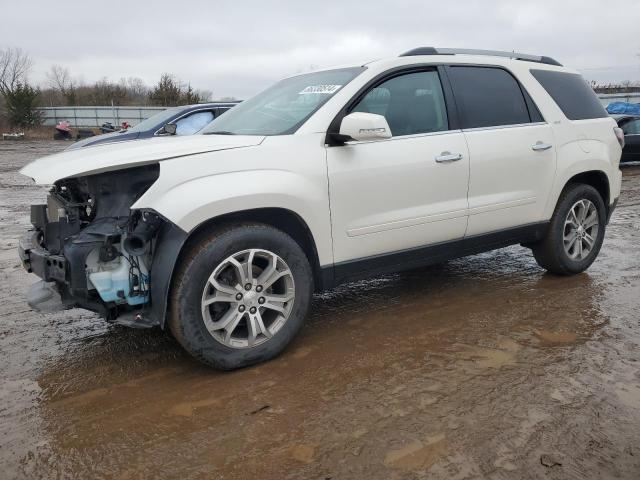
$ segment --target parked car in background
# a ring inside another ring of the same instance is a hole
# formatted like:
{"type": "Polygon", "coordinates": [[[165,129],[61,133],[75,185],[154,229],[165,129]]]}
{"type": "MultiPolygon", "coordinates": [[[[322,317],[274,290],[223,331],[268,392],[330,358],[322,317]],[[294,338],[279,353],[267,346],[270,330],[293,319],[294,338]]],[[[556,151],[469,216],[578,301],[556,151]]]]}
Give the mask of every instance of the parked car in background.
{"type": "MultiPolygon", "coordinates": [[[[53,185],[46,203],[31,206],[32,229],[20,243],[19,252],[25,268],[44,279],[27,294],[31,306],[79,307],[99,312],[106,319],[131,326],[168,328],[183,347],[201,361],[223,369],[237,368],[275,357],[298,334],[310,306],[312,293],[350,280],[412,268],[516,244],[530,248],[539,266],[557,275],[571,275],[585,271],[598,256],[609,219],[620,194],[623,133],[579,73],[550,58],[509,52],[427,48],[414,49],[398,57],[290,77],[244,102],[190,137],[159,139],[58,154],[34,161],[20,171],[40,184],[53,185]]],[[[393,310],[389,310],[389,328],[395,328],[393,310]]]]}
{"type": "Polygon", "coordinates": [[[624,133],[625,145],[622,152],[621,163],[640,162],[640,115],[612,115],[624,133]]]}
{"type": "Polygon", "coordinates": [[[67,150],[73,150],[83,147],[101,144],[143,139],[157,136],[170,135],[191,135],[197,132],[220,115],[240,102],[216,102],[211,103],[172,107],[144,120],[137,125],[131,128],[84,139],[76,142],[69,146],[67,150]],[[175,124],[175,134],[172,127],[166,130],[165,126],[169,124],[175,124]]]}

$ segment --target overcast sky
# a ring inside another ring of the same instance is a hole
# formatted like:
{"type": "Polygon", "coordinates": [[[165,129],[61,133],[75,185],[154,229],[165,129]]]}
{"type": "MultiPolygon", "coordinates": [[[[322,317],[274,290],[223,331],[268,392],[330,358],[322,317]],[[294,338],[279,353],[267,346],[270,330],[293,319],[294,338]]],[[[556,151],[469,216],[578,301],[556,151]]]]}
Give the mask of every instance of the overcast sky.
{"type": "Polygon", "coordinates": [[[54,63],[68,67],[73,75],[89,82],[105,77],[116,81],[122,77],[139,76],[149,84],[155,83],[163,72],[170,72],[197,88],[210,90],[215,98],[227,96],[247,98],[282,77],[299,72],[336,65],[359,63],[386,56],[393,56],[416,46],[462,47],[507,50],[552,56],[564,64],[581,70],[586,78],[602,81],[640,80],[640,0],[603,1],[599,0],[452,0],[448,2],[424,0],[367,1],[266,1],[142,0],[91,2],[84,1],[22,0],[3,7],[0,23],[0,47],[20,47],[32,56],[34,63],[31,80],[44,85],[46,72],[54,63]]]}

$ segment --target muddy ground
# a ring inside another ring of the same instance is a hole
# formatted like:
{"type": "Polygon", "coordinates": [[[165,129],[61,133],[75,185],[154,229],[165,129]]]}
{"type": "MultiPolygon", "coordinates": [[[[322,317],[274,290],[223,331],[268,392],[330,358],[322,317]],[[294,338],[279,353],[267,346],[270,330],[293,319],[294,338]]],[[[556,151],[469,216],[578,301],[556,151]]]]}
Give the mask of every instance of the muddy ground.
{"type": "Polygon", "coordinates": [[[0,148],[0,478],[361,479],[542,479],[640,479],[640,167],[624,168],[623,192],[598,260],[587,273],[569,278],[546,275],[535,263],[528,250],[513,247],[428,268],[344,286],[315,299],[307,327],[286,353],[274,361],[228,374],[210,370],[193,361],[163,331],[137,331],[107,324],[92,314],[78,310],[45,316],[29,311],[22,293],[37,278],[22,271],[16,252],[17,239],[28,224],[29,204],[44,200],[46,191],[17,174],[17,169],[33,158],[61,149],[64,144],[2,142],[0,148]]]}

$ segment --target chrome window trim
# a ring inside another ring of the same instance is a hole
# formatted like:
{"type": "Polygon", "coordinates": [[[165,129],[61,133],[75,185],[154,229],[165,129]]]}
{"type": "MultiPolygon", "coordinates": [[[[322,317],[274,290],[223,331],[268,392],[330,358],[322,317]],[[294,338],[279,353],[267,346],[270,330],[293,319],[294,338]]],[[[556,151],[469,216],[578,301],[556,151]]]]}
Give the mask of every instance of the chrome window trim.
{"type": "Polygon", "coordinates": [[[354,140],[345,142],[345,145],[354,145],[374,143],[381,143],[396,140],[418,138],[449,134],[454,133],[462,133],[462,129],[455,129],[451,130],[446,130],[405,135],[393,136],[389,138],[384,139],[370,140],[356,141],[354,140]]]}
{"type": "Polygon", "coordinates": [[[481,127],[477,127],[466,129],[462,129],[463,132],[470,132],[490,130],[505,129],[517,128],[522,127],[533,126],[548,125],[548,122],[529,122],[527,123],[513,124],[493,126],[481,127]]]}

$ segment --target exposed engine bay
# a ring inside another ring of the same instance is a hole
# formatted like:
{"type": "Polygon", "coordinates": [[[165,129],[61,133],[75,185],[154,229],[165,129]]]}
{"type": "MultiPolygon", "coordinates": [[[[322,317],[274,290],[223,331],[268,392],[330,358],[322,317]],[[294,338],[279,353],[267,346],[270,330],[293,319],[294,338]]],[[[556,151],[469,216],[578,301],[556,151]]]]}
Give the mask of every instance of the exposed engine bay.
{"type": "Polygon", "coordinates": [[[157,235],[164,221],[153,211],[130,210],[132,204],[159,178],[159,164],[144,166],[57,181],[50,191],[46,204],[31,205],[31,222],[34,228],[21,243],[20,254],[25,268],[41,277],[48,287],[56,290],[63,306],[68,308],[76,306],[95,311],[110,321],[120,317],[142,319],[151,297],[151,269],[157,235]]]}

